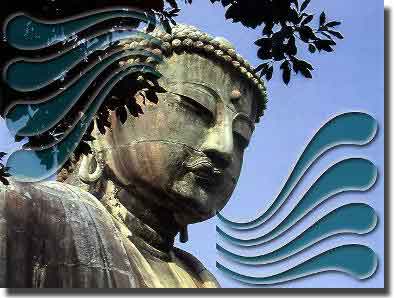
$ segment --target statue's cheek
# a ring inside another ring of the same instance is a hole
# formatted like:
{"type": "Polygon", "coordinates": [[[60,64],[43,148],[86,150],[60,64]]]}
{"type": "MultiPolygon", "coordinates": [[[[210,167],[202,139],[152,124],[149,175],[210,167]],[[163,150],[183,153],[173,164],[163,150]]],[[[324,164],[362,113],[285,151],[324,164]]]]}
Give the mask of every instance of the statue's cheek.
{"type": "Polygon", "coordinates": [[[112,156],[111,168],[115,170],[118,175],[123,178],[122,181],[128,181],[128,184],[141,180],[163,190],[178,176],[184,162],[190,154],[190,150],[182,144],[174,142],[170,142],[163,140],[151,140],[147,139],[140,142],[133,143],[123,148],[119,148],[112,156]]]}

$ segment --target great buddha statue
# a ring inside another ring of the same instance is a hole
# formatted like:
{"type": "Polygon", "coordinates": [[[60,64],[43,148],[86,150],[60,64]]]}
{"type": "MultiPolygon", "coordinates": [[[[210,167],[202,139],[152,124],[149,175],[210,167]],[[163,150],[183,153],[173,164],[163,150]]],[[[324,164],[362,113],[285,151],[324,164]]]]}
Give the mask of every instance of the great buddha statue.
{"type": "Polygon", "coordinates": [[[2,186],[0,197],[0,287],[153,288],[211,288],[220,286],[213,276],[193,255],[174,247],[174,239],[179,232],[181,241],[187,241],[187,226],[213,217],[226,205],[236,185],[241,169],[244,152],[265,106],[265,88],[250,66],[224,38],[214,38],[191,26],[176,25],[170,34],[158,29],[151,34],[163,42],[161,49],[151,49],[148,41],[129,40],[122,45],[126,48],[143,47],[163,56],[163,61],[155,66],[162,75],[158,82],[167,92],[158,94],[159,100],[157,104],[138,98],[143,109],[143,116],[129,117],[123,125],[113,113],[110,118],[111,128],[103,135],[94,130],[93,153],[73,162],[72,169],[63,169],[58,175],[57,181],[34,183],[13,183],[8,187],[2,186]]]}

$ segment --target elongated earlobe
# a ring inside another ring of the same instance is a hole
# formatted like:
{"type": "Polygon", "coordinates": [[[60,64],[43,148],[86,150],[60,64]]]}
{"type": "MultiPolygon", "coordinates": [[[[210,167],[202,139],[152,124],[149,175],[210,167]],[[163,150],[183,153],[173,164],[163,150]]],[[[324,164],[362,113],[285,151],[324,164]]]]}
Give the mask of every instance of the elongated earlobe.
{"type": "Polygon", "coordinates": [[[93,155],[94,154],[90,154],[86,156],[83,156],[83,158],[81,162],[79,170],[78,175],[81,181],[87,184],[92,184],[98,181],[102,175],[104,169],[104,165],[103,161],[99,160],[97,160],[97,156],[93,155]],[[90,172],[93,166],[95,167],[93,173],[90,172]]]}

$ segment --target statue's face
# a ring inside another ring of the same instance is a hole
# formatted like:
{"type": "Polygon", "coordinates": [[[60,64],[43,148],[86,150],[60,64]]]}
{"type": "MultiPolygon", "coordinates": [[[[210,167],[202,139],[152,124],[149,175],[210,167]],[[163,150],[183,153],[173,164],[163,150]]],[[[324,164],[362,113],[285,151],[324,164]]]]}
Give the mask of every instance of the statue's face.
{"type": "Polygon", "coordinates": [[[159,104],[154,104],[146,101],[146,105],[141,104],[144,114],[136,118],[130,115],[124,125],[113,114],[112,119],[112,130],[108,132],[103,140],[106,151],[106,161],[108,165],[121,182],[144,194],[146,199],[154,200],[162,206],[173,211],[181,224],[193,223],[207,219],[213,216],[225,206],[235,187],[240,174],[244,152],[253,131],[255,119],[255,93],[250,84],[229,68],[200,56],[186,53],[179,55],[175,54],[159,66],[159,70],[164,76],[159,82],[168,92],[159,95],[159,104]],[[242,96],[237,100],[232,99],[233,90],[239,90],[242,96]]]}

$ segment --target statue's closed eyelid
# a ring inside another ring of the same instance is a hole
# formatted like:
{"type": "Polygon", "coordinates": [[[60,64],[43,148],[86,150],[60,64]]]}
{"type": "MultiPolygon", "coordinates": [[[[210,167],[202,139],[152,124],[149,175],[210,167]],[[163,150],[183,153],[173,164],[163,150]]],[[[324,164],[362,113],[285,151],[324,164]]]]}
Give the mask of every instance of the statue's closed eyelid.
{"type": "Polygon", "coordinates": [[[197,89],[190,90],[189,88],[185,88],[185,86],[183,86],[179,88],[173,88],[176,90],[172,90],[168,92],[175,94],[196,104],[202,109],[206,110],[210,115],[210,116],[214,117],[216,113],[216,101],[211,95],[197,89]]]}

